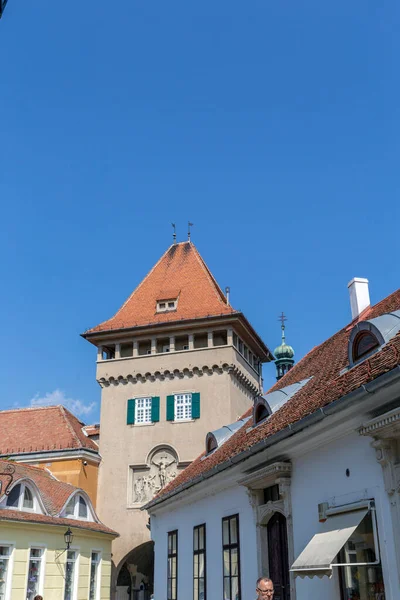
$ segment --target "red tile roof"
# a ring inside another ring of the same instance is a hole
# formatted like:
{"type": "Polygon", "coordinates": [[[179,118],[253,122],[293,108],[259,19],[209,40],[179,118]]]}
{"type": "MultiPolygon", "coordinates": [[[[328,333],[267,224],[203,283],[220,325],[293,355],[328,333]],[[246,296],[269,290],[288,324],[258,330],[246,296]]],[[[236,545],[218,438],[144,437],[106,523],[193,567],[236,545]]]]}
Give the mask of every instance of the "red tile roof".
{"type": "Polygon", "coordinates": [[[57,525],[69,525],[86,529],[116,534],[115,532],[99,522],[94,522],[72,519],[66,519],[59,516],[62,510],[71,496],[79,490],[75,486],[59,481],[46,470],[28,465],[6,460],[0,460],[0,481],[1,485],[0,498],[3,497],[8,485],[14,486],[18,481],[27,480],[31,481],[37,488],[44,506],[48,514],[44,515],[16,510],[0,509],[0,520],[3,519],[34,522],[41,523],[47,523],[57,525]],[[6,471],[11,469],[12,473],[12,482],[6,471]]]}
{"type": "MultiPolygon", "coordinates": [[[[271,392],[311,377],[313,378],[264,422],[255,428],[250,430],[252,419],[210,456],[203,460],[204,453],[192,463],[167,486],[163,489],[156,500],[160,499],[215,467],[225,462],[261,441],[284,429],[374,379],[393,369],[400,364],[400,333],[390,340],[382,349],[351,369],[343,371],[348,365],[348,339],[354,325],[359,321],[374,318],[391,311],[400,310],[400,289],[375,305],[365,310],[358,319],[349,324],[320,345],[313,349],[268,391],[271,392]]],[[[251,408],[244,416],[252,415],[251,408]]]]}
{"type": "Polygon", "coordinates": [[[229,315],[237,312],[228,304],[225,296],[194,245],[190,242],[182,242],[171,246],[112,318],[85,332],[84,337],[90,333],[184,320],[188,320],[212,316],[229,315]],[[156,312],[157,301],[178,298],[177,309],[169,312],[156,312]]]}
{"type": "Polygon", "coordinates": [[[84,424],[64,407],[60,406],[39,407],[0,411],[0,455],[4,456],[27,453],[74,449],[86,449],[98,452],[98,447],[82,430],[84,424]]]}

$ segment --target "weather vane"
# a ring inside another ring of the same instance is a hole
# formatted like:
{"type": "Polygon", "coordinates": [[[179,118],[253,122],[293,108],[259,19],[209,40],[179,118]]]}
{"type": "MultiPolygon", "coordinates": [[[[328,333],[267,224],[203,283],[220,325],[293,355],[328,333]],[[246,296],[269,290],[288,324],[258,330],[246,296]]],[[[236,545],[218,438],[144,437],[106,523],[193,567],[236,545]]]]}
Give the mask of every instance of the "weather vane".
{"type": "Polygon", "coordinates": [[[191,228],[194,224],[190,222],[188,222],[188,241],[190,241],[191,237],[191,228]]]}
{"type": "Polygon", "coordinates": [[[279,316],[278,321],[282,322],[281,323],[282,328],[286,327],[285,326],[285,322],[287,319],[288,318],[284,315],[283,311],[282,314],[279,316]]]}
{"type": "Polygon", "coordinates": [[[171,224],[173,228],[174,233],[173,234],[173,241],[175,245],[176,242],[176,227],[175,223],[171,223],[171,224]]]}

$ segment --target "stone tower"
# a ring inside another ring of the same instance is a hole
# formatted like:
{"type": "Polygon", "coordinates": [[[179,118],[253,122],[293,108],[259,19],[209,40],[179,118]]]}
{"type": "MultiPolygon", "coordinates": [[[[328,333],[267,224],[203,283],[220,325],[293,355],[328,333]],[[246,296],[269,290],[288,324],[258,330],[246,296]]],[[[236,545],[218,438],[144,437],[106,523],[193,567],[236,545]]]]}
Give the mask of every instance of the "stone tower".
{"type": "Polygon", "coordinates": [[[254,397],[262,392],[261,364],[274,357],[242,313],[233,309],[191,241],[172,245],[112,318],[85,332],[82,336],[97,347],[97,380],[101,387],[100,453],[102,458],[100,469],[97,508],[100,518],[121,535],[113,544],[114,587],[136,589],[146,586],[145,599],[152,590],[153,547],[147,526],[149,516],[140,508],[182,469],[203,451],[207,432],[237,420],[252,404],[254,397]]]}

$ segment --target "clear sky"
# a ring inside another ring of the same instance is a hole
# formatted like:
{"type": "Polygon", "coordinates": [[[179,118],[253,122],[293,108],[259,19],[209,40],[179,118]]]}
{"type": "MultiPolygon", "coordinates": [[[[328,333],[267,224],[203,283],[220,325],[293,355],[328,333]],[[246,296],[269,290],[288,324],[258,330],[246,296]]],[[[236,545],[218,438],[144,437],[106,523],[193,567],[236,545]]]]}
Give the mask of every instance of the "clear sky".
{"type": "MultiPolygon", "coordinates": [[[[347,282],[354,276],[369,278],[373,303],[399,288],[399,276],[400,6],[397,0],[315,0],[189,1],[85,0],[79,3],[56,0],[10,0],[0,23],[0,253],[0,314],[2,346],[0,408],[64,401],[87,422],[99,420],[100,389],[95,380],[95,349],[78,334],[112,315],[172,241],[171,221],[177,222],[178,240],[185,240],[188,218],[194,223],[192,238],[222,287],[230,285],[232,306],[242,310],[272,349],[280,342],[278,315],[283,310],[287,315],[287,341],[294,346],[297,359],[350,320],[347,282]]],[[[274,381],[273,365],[264,368],[266,388],[274,381]]]]}

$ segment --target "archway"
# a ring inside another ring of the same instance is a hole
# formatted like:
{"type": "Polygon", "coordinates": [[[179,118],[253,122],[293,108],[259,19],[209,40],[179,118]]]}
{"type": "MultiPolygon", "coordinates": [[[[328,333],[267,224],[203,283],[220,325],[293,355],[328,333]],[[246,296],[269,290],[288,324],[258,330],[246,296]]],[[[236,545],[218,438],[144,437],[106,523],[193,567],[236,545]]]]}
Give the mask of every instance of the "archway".
{"type": "Polygon", "coordinates": [[[153,592],[154,572],[154,542],[150,541],[137,546],[120,563],[117,577],[116,600],[149,600],[153,592]]]}

